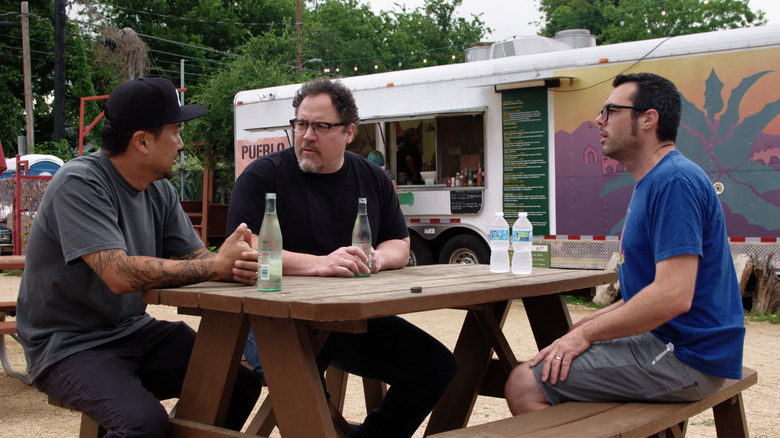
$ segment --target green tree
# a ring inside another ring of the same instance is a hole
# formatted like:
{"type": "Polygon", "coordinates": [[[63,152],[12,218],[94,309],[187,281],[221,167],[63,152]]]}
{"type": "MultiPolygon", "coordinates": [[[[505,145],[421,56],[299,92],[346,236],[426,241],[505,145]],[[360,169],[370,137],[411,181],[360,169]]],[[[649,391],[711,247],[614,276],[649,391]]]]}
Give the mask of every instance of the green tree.
{"type": "MultiPolygon", "coordinates": [[[[235,57],[233,51],[253,37],[284,27],[291,27],[295,11],[295,2],[288,0],[205,0],[191,1],[145,0],[105,0],[98,2],[91,0],[78,0],[85,8],[85,14],[89,32],[109,25],[118,30],[129,28],[139,35],[149,48],[150,76],[166,77],[176,84],[180,84],[180,72],[181,60],[185,61],[185,86],[193,92],[205,80],[212,77],[235,57]]],[[[109,44],[112,36],[107,34],[109,44]]]]}
{"type": "MultiPolygon", "coordinates": [[[[0,136],[6,156],[13,156],[17,151],[17,136],[26,134],[21,23],[19,1],[0,0],[0,13],[3,17],[0,29],[0,102],[0,136]]],[[[54,5],[52,1],[34,0],[28,2],[31,73],[31,84],[34,106],[34,137],[37,144],[52,141],[53,129],[54,51],[54,5]]],[[[68,146],[75,152],[77,146],[78,130],[79,100],[81,96],[94,94],[90,66],[93,62],[93,57],[73,23],[68,23],[66,29],[66,127],[65,138],[68,146]]],[[[72,154],[63,153],[67,159],[72,154]]]]}
{"type": "Polygon", "coordinates": [[[338,67],[338,74],[344,76],[394,70],[402,70],[464,61],[464,49],[477,42],[489,31],[477,15],[468,20],[455,16],[455,10],[462,4],[462,0],[426,0],[424,6],[411,10],[401,7],[399,11],[384,11],[379,15],[374,14],[367,5],[362,5],[356,0],[325,0],[318,3],[310,13],[303,18],[306,39],[304,59],[320,59],[334,73],[338,67]]]}
{"type": "Polygon", "coordinates": [[[203,163],[234,163],[233,143],[234,139],[233,101],[237,91],[288,84],[308,79],[314,77],[309,73],[297,74],[293,66],[280,60],[292,60],[295,56],[295,34],[290,27],[282,31],[280,35],[270,31],[263,35],[250,39],[247,43],[235,50],[240,56],[203,85],[200,91],[192,100],[207,107],[208,111],[206,115],[185,124],[182,134],[185,144],[197,144],[192,148],[185,148],[185,153],[198,156],[203,163]]]}
{"type": "Polygon", "coordinates": [[[541,0],[539,11],[543,13],[545,24],[540,33],[551,38],[557,31],[576,28],[585,28],[595,35],[599,44],[604,44],[671,36],[766,24],[763,11],[750,9],[748,1],[742,0],[663,0],[652,2],[643,0],[541,0]]]}

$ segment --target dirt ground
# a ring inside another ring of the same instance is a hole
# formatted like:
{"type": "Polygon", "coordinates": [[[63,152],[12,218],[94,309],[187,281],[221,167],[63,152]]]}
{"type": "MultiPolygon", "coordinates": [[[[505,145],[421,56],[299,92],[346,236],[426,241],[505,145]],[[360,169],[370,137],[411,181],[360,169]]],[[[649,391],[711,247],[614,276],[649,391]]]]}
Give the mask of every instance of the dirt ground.
{"type": "MultiPolygon", "coordinates": [[[[743,394],[750,436],[756,438],[770,438],[780,436],[780,419],[777,401],[780,388],[780,325],[765,323],[748,322],[743,364],[757,370],[759,378],[758,384],[752,387],[743,394]]],[[[0,437],[17,438],[78,437],[80,414],[48,405],[44,394],[0,372],[0,437]]],[[[407,315],[407,319],[435,336],[450,348],[454,347],[465,312],[457,310],[444,310],[407,315]]],[[[516,302],[512,307],[504,327],[505,334],[519,358],[530,358],[536,350],[522,303],[516,302]]],[[[472,414],[470,424],[478,424],[508,417],[509,412],[503,399],[479,397],[472,414]]],[[[351,378],[348,385],[346,406],[344,415],[348,420],[359,422],[365,415],[360,379],[351,378]]],[[[689,425],[687,437],[707,438],[716,436],[711,410],[693,418],[689,425]]],[[[159,319],[183,320],[197,328],[198,318],[178,315],[174,309],[166,306],[149,306],[149,313],[159,319]]],[[[19,277],[0,275],[0,301],[14,301],[18,292],[19,277]]],[[[16,370],[24,369],[24,360],[20,345],[6,336],[10,359],[16,370]]],[[[591,309],[575,306],[570,309],[574,322],[590,313],[591,309]]],[[[415,437],[423,437],[424,425],[416,432],[415,437]]],[[[165,406],[171,407],[175,401],[166,401],[165,406]]],[[[268,394],[264,390],[260,402],[268,394]]],[[[278,436],[278,430],[272,436],[278,436]]]]}

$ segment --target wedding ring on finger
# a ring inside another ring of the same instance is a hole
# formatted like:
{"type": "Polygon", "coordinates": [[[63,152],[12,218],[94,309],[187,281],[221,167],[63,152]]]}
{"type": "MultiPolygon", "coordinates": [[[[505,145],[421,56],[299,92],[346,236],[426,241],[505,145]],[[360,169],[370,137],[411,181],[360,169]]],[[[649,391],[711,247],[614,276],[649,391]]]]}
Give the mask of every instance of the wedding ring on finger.
{"type": "Polygon", "coordinates": [[[559,356],[555,356],[555,360],[561,361],[559,360],[563,359],[559,356]]]}

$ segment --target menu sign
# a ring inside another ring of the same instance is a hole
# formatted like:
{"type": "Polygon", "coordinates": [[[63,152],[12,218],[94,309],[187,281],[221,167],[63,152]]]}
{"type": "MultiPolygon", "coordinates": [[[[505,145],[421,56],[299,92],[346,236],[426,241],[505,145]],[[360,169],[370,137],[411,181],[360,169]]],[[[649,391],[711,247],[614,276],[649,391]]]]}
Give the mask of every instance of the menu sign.
{"type": "Polygon", "coordinates": [[[477,214],[481,211],[483,202],[482,189],[476,190],[450,190],[450,198],[451,214],[477,214]]]}
{"type": "Polygon", "coordinates": [[[534,227],[534,235],[549,235],[549,136],[547,90],[543,87],[503,91],[502,96],[503,171],[503,207],[505,215],[510,223],[517,218],[520,211],[527,212],[529,219],[534,227]]]}

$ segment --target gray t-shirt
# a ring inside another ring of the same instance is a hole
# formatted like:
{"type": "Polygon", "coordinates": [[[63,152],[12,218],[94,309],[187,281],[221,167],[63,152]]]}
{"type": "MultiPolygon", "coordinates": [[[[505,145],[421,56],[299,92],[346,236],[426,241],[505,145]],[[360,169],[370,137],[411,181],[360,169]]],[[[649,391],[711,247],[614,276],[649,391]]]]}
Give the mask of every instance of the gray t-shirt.
{"type": "Polygon", "coordinates": [[[26,263],[18,298],[17,327],[26,354],[30,376],[33,380],[50,365],[74,353],[91,348],[128,335],[150,321],[140,292],[118,295],[113,293],[80,257],[84,255],[107,249],[124,249],[128,255],[167,258],[186,255],[204,246],[181,207],[175,190],[167,180],[158,180],[140,192],[123,178],[105,154],[98,152],[71,160],[57,172],[46,190],[31,227],[27,248],[26,263]]]}

